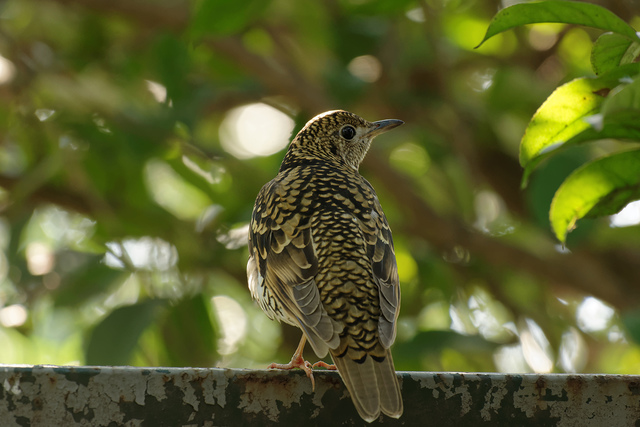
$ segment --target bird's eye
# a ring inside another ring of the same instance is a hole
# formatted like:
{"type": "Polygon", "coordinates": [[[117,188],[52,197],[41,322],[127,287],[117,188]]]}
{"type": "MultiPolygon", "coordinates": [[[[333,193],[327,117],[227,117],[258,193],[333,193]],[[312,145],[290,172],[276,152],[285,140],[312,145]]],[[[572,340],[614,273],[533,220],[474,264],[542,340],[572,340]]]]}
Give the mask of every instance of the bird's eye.
{"type": "Polygon", "coordinates": [[[356,131],[354,127],[349,125],[344,127],[343,127],[340,132],[341,135],[344,139],[349,140],[353,139],[356,134],[356,131]]]}

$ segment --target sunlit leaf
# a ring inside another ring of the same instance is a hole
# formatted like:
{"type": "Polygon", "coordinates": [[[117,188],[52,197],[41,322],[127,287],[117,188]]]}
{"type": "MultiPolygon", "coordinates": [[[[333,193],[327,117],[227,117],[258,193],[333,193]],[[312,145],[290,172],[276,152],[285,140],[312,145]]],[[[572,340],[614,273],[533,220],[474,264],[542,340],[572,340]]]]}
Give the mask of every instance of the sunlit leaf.
{"type": "Polygon", "coordinates": [[[615,139],[621,141],[640,141],[640,122],[638,119],[640,112],[636,110],[607,116],[601,116],[593,119],[600,121],[597,129],[592,125],[556,148],[552,150],[541,153],[531,160],[526,166],[523,175],[522,184],[527,185],[532,172],[546,159],[557,154],[562,151],[571,147],[587,142],[606,139],[615,139]]]}
{"type": "Polygon", "coordinates": [[[153,322],[159,308],[167,302],[161,300],[147,300],[137,304],[116,308],[95,327],[90,336],[86,352],[86,364],[91,365],[125,365],[129,363],[132,354],[137,345],[138,340],[144,331],[153,322]]]}
{"type": "Polygon", "coordinates": [[[598,217],[616,213],[630,202],[640,198],[640,151],[629,151],[612,155],[587,164],[573,172],[558,189],[551,204],[550,217],[552,227],[557,237],[561,242],[565,242],[567,233],[574,228],[577,220],[586,217],[598,217]]]}
{"type": "Polygon", "coordinates": [[[525,132],[520,145],[520,165],[529,170],[525,174],[525,180],[536,163],[530,164],[535,158],[560,146],[582,132],[590,128],[590,125],[586,118],[598,112],[610,90],[619,85],[622,79],[638,74],[638,64],[629,64],[597,78],[578,78],[557,88],[545,101],[534,115],[525,132]]]}
{"type": "Polygon", "coordinates": [[[640,54],[640,42],[631,40],[629,38],[613,33],[605,33],[598,38],[593,46],[591,56],[591,63],[594,71],[597,75],[601,75],[621,65],[632,63],[640,54]]]}
{"type": "Polygon", "coordinates": [[[485,41],[497,34],[519,26],[538,23],[562,23],[573,24],[596,28],[622,35],[632,40],[639,40],[635,30],[612,12],[600,6],[582,2],[550,0],[546,1],[527,3],[520,3],[500,10],[492,20],[483,39],[478,46],[482,45],[485,41]]]}

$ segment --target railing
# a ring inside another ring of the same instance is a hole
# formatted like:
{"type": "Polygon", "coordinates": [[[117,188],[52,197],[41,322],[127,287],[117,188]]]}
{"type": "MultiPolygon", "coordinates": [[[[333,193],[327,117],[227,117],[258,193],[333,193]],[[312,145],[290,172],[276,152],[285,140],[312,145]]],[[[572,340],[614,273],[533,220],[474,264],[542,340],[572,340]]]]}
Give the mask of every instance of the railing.
{"type": "MultiPolygon", "coordinates": [[[[271,425],[304,427],[314,425],[362,425],[337,372],[315,371],[315,391],[302,371],[278,371],[223,369],[25,366],[0,365],[0,427],[23,426],[202,426],[271,425]]],[[[600,375],[563,375],[400,372],[405,411],[399,420],[382,417],[372,424],[390,425],[449,426],[629,426],[640,425],[640,376],[600,375]]]]}

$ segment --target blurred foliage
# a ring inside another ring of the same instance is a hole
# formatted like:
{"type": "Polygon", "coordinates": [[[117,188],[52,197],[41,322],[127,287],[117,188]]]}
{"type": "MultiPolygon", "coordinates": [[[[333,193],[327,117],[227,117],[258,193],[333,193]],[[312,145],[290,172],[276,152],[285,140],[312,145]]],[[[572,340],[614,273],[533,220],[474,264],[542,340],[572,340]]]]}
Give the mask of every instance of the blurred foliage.
{"type": "MultiPolygon", "coordinates": [[[[585,372],[635,373],[640,362],[640,346],[632,339],[640,335],[640,233],[638,208],[631,205],[617,216],[581,221],[563,248],[552,235],[548,215],[554,192],[578,166],[629,146],[605,126],[597,144],[570,144],[538,164],[523,192],[518,146],[530,120],[540,105],[568,86],[593,85],[637,56],[637,42],[580,25],[544,24],[522,27],[520,20],[476,49],[496,12],[506,5],[498,1],[327,0],[323,2],[176,0],[113,1],[7,0],[1,5],[0,57],[0,209],[0,363],[55,363],[259,367],[289,360],[299,338],[299,331],[269,320],[251,300],[246,285],[246,228],[258,189],[277,173],[288,135],[322,110],[344,108],[371,120],[398,118],[407,124],[377,140],[360,170],[376,189],[394,232],[403,297],[394,356],[398,370],[585,372]]],[[[625,1],[605,0],[598,3],[632,26],[640,27],[640,15],[625,1]]],[[[612,113],[635,99],[624,92],[635,83],[623,81],[624,86],[606,101],[612,113]]],[[[611,127],[631,123],[615,112],[611,127]]]]}

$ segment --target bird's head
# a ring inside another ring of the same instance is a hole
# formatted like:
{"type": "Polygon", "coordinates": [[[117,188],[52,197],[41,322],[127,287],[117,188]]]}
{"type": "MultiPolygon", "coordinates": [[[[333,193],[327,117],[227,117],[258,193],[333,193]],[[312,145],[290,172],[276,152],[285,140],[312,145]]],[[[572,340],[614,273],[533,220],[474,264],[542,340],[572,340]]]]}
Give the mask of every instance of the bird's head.
{"type": "Polygon", "coordinates": [[[374,137],[404,123],[403,121],[393,119],[370,122],[352,113],[342,110],[324,112],[310,120],[297,135],[292,142],[282,165],[312,159],[321,159],[345,164],[357,170],[367,152],[374,137]]]}

